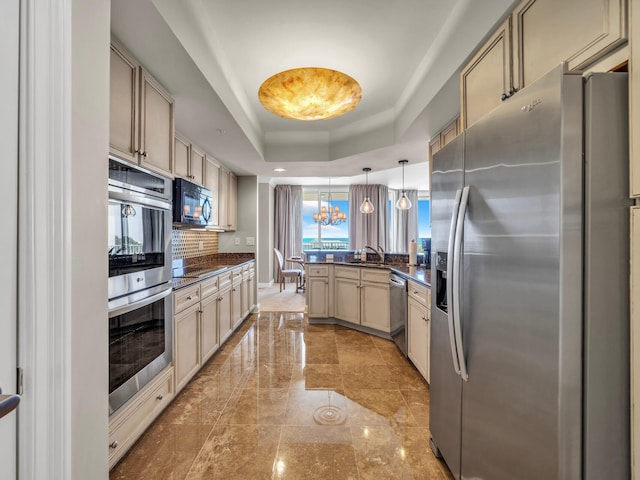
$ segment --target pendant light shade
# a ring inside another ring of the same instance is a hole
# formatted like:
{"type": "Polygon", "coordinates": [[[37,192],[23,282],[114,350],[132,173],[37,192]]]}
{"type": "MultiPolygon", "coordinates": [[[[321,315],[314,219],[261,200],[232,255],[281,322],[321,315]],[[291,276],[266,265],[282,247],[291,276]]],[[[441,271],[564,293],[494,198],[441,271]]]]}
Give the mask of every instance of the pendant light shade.
{"type": "MultiPolygon", "coordinates": [[[[360,207],[360,212],[367,214],[373,213],[375,210],[375,208],[369,197],[370,196],[366,196],[363,202],[360,207]]],[[[362,169],[365,173],[366,177],[366,184],[368,188],[368,174],[371,170],[371,168],[366,167],[362,169]]]]}
{"type": "Polygon", "coordinates": [[[404,187],[404,165],[409,161],[405,159],[398,162],[402,165],[402,194],[396,203],[396,208],[403,210],[407,210],[412,207],[412,203],[407,196],[404,187]]]}

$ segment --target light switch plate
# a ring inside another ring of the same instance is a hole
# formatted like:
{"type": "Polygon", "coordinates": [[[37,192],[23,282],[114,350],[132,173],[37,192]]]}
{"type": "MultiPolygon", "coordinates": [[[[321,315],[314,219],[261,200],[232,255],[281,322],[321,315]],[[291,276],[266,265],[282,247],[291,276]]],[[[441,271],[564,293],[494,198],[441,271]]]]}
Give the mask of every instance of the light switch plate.
{"type": "Polygon", "coordinates": [[[240,238],[236,237],[235,236],[234,241],[235,245],[240,245],[240,238]]]}
{"type": "Polygon", "coordinates": [[[251,246],[255,245],[255,238],[253,237],[246,237],[246,245],[251,246]]]}

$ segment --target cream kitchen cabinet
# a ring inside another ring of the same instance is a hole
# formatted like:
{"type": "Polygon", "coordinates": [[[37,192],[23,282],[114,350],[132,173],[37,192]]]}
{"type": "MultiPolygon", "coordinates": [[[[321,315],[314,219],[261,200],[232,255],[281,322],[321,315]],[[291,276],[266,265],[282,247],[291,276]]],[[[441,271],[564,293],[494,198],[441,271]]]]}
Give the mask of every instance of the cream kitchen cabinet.
{"type": "Polygon", "coordinates": [[[174,137],[174,101],[168,92],[120,45],[114,41],[111,46],[110,73],[110,152],[119,157],[165,174],[173,175],[174,137]]]}
{"type": "Polygon", "coordinates": [[[199,302],[174,315],[174,361],[175,371],[176,393],[180,391],[201,367],[200,338],[200,304],[199,302]]]}
{"type": "Polygon", "coordinates": [[[193,144],[185,137],[176,133],[174,140],[174,166],[173,171],[174,175],[184,178],[199,185],[203,185],[204,181],[205,154],[200,148],[193,144]]]}
{"type": "Polygon", "coordinates": [[[387,333],[390,331],[389,326],[389,271],[384,269],[374,269],[366,267],[335,266],[334,294],[335,298],[335,318],[357,324],[387,333]]]}
{"type": "Polygon", "coordinates": [[[335,318],[352,323],[360,324],[360,267],[335,266],[334,296],[335,300],[335,318]]]}
{"type": "Polygon", "coordinates": [[[501,103],[503,96],[509,96],[513,91],[511,41],[511,18],[509,17],[497,29],[462,70],[460,75],[461,99],[461,116],[462,128],[465,129],[501,103]]]}
{"type": "Polygon", "coordinates": [[[360,273],[361,275],[360,297],[361,305],[361,315],[360,324],[386,333],[390,333],[390,303],[389,280],[389,272],[386,270],[363,268],[360,273]]]}
{"type": "Polygon", "coordinates": [[[202,301],[200,303],[200,342],[201,362],[202,366],[218,349],[220,345],[219,338],[219,329],[218,325],[219,309],[218,282],[219,278],[217,277],[205,280],[200,284],[202,301]]]}
{"type": "Polygon", "coordinates": [[[232,269],[231,303],[231,322],[233,330],[237,329],[243,320],[242,297],[241,284],[242,286],[242,269],[240,268],[232,269]]]}
{"type": "Polygon", "coordinates": [[[155,419],[169,404],[174,397],[174,368],[169,366],[139,392],[134,398],[115,413],[109,420],[109,431],[108,435],[109,453],[108,460],[110,469],[116,464],[155,419]]]}
{"type": "Polygon", "coordinates": [[[237,179],[236,175],[232,172],[230,172],[229,177],[229,182],[227,208],[227,229],[234,232],[237,228],[237,179]]]}
{"type": "Polygon", "coordinates": [[[408,357],[428,383],[430,380],[430,329],[431,325],[430,318],[430,291],[427,287],[412,281],[408,281],[408,324],[407,328],[408,342],[408,357]]]}
{"type": "Polygon", "coordinates": [[[225,230],[230,231],[235,231],[237,227],[237,176],[224,167],[221,167],[219,174],[219,195],[218,200],[219,222],[219,226],[225,230]]]}
{"type": "Polygon", "coordinates": [[[219,185],[220,167],[216,162],[214,158],[207,154],[204,160],[204,186],[212,191],[212,204],[211,208],[212,214],[211,222],[212,226],[220,226],[219,211],[219,185]]]}
{"type": "Polygon", "coordinates": [[[245,319],[250,313],[254,306],[255,302],[254,286],[255,282],[255,268],[254,264],[250,264],[242,266],[242,281],[240,286],[242,319],[245,319]]]}
{"type": "Polygon", "coordinates": [[[248,284],[247,291],[248,289],[248,299],[249,309],[248,313],[250,313],[254,308],[256,304],[256,293],[255,270],[255,263],[251,263],[249,267],[248,278],[247,282],[248,284]]]}
{"type": "Polygon", "coordinates": [[[329,294],[330,288],[329,265],[314,265],[308,264],[305,271],[306,277],[306,285],[308,312],[309,318],[326,318],[330,316],[329,311],[329,294]]]}
{"type": "Polygon", "coordinates": [[[627,42],[627,0],[566,0],[559,2],[552,0],[524,0],[514,8],[511,14],[479,49],[461,72],[461,108],[462,130],[467,128],[518,90],[525,87],[562,62],[566,62],[569,71],[583,71],[619,47],[627,42]]]}
{"type": "Polygon", "coordinates": [[[221,346],[233,333],[232,312],[231,277],[231,272],[226,272],[225,274],[220,276],[219,297],[218,321],[219,323],[219,337],[221,346]]]}
{"type": "Polygon", "coordinates": [[[520,90],[542,76],[561,62],[566,61],[568,70],[580,71],[627,41],[627,0],[564,0],[560,2],[553,0],[525,0],[515,8],[512,15],[513,31],[513,65],[514,85],[520,90]]]}

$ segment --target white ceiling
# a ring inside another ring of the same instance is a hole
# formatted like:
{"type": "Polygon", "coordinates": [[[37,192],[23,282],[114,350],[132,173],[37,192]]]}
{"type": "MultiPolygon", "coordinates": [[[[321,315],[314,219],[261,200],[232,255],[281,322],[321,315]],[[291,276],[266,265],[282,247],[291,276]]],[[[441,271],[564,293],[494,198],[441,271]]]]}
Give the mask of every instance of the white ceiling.
{"type": "Polygon", "coordinates": [[[372,168],[368,183],[382,183],[398,189],[402,183],[398,159],[409,159],[405,172],[405,188],[428,190],[428,140],[436,132],[459,112],[459,68],[515,1],[509,0],[326,0],[319,2],[300,0],[112,0],[112,34],[175,96],[177,129],[239,175],[257,175],[261,181],[310,185],[326,184],[330,175],[334,185],[364,182],[363,166],[372,168]],[[280,71],[307,65],[340,70],[355,78],[363,88],[362,102],[354,111],[335,119],[312,122],[289,121],[266,111],[257,100],[257,89],[264,80],[280,71]],[[275,167],[287,168],[285,173],[272,172],[275,167]]]}

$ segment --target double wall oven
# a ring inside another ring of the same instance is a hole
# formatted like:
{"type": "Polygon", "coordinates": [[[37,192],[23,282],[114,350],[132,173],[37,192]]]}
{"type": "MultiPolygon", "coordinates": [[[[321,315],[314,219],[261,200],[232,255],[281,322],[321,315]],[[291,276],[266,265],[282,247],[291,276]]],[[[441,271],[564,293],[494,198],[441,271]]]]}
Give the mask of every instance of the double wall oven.
{"type": "Polygon", "coordinates": [[[172,291],[171,276],[172,179],[113,158],[109,158],[108,248],[109,268],[108,294],[109,301],[109,414],[113,413],[131,398],[172,361],[172,291]]]}

